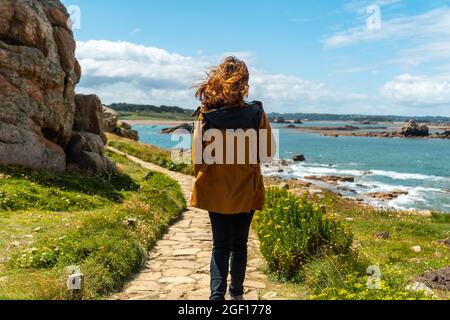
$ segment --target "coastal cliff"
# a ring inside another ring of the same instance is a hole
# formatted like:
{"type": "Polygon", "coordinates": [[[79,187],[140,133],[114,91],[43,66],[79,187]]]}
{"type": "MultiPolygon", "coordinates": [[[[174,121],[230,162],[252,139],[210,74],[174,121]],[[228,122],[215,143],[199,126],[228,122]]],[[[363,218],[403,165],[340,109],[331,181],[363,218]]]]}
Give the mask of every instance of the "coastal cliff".
{"type": "MultiPolygon", "coordinates": [[[[75,56],[76,43],[71,29],[67,9],[57,0],[1,0],[0,6],[0,164],[17,165],[31,168],[62,172],[71,167],[92,174],[109,174],[115,171],[115,167],[103,154],[106,139],[105,116],[100,99],[95,96],[76,95],[75,89],[81,77],[81,68],[75,56]]],[[[115,125],[114,132],[132,139],[138,139],[137,134],[127,124],[115,125]]]]}

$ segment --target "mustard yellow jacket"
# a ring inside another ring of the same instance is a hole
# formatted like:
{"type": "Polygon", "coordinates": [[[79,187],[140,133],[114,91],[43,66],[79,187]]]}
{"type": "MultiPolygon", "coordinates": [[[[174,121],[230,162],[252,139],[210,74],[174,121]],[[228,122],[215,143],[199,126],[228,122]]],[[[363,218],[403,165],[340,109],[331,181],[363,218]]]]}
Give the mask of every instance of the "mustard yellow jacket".
{"type": "MultiPolygon", "coordinates": [[[[197,157],[202,154],[211,142],[204,142],[203,138],[205,131],[205,114],[199,114],[193,133],[192,155],[192,159],[195,170],[195,182],[192,193],[191,206],[212,212],[226,214],[231,214],[246,213],[255,210],[262,210],[265,199],[265,189],[261,171],[261,162],[258,156],[258,162],[250,161],[249,151],[250,143],[247,139],[246,146],[246,161],[242,164],[237,164],[242,162],[234,162],[234,164],[206,164],[204,159],[198,159],[197,157]]],[[[266,150],[267,154],[263,155],[266,159],[274,156],[276,147],[269,121],[264,111],[261,111],[259,122],[258,129],[264,129],[268,136],[266,150]]],[[[227,143],[225,134],[226,130],[220,129],[224,136],[224,145],[227,143]]],[[[242,117],[237,113],[236,121],[239,122],[242,117]]],[[[250,106],[242,107],[243,113],[247,110],[250,106]]],[[[223,152],[226,160],[226,148],[224,147],[223,152]]],[[[237,160],[237,150],[235,147],[235,160],[237,160]]],[[[248,132],[245,128],[243,132],[248,132]]]]}

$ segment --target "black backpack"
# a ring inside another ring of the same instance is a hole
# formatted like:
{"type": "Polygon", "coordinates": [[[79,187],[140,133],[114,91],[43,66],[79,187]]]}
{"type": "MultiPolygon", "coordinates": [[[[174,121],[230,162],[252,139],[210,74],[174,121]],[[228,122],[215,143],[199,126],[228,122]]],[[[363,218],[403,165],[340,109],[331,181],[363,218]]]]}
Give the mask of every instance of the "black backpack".
{"type": "Polygon", "coordinates": [[[223,130],[230,129],[236,130],[241,129],[253,129],[258,130],[264,111],[262,102],[254,101],[250,103],[245,103],[245,105],[241,107],[227,107],[204,112],[199,108],[194,114],[197,118],[201,113],[203,116],[204,126],[204,130],[215,129],[223,130]]]}

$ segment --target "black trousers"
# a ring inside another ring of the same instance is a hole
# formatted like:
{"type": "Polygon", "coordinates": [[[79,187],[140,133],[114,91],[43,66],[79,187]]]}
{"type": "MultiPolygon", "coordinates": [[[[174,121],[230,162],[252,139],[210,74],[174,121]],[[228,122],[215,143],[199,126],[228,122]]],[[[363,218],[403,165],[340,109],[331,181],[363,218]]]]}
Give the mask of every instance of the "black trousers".
{"type": "Polygon", "coordinates": [[[210,272],[211,276],[211,300],[225,300],[227,285],[228,274],[230,271],[231,277],[230,293],[234,298],[244,294],[244,283],[247,265],[247,256],[248,252],[247,248],[250,226],[255,212],[230,215],[215,213],[210,212],[210,218],[212,227],[213,239],[213,249],[210,272]]]}

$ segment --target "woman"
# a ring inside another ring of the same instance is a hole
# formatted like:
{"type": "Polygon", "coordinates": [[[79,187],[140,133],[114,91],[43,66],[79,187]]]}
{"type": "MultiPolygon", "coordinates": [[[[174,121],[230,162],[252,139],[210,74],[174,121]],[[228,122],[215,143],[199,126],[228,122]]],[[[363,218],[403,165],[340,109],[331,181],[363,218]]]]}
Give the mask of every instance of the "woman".
{"type": "Polygon", "coordinates": [[[225,300],[228,274],[231,266],[231,284],[229,290],[232,300],[243,300],[245,275],[247,264],[247,245],[250,227],[254,212],[263,208],[265,190],[261,173],[260,162],[274,155],[274,143],[269,122],[260,102],[247,103],[243,100],[249,95],[249,72],[244,62],[234,57],[228,57],[218,66],[210,70],[207,80],[198,86],[196,97],[201,101],[201,105],[195,114],[197,118],[193,136],[193,159],[196,180],[194,185],[191,205],[209,212],[213,236],[213,250],[210,273],[211,277],[211,300],[225,300]],[[229,136],[230,131],[234,132],[234,136],[229,136]],[[238,133],[244,136],[240,140],[238,133]],[[234,144],[230,150],[230,142],[234,144]],[[223,134],[218,138],[218,132],[223,134]],[[256,157],[254,150],[258,150],[256,157]],[[252,136],[253,131],[258,133],[252,136]],[[210,155],[206,154],[209,149],[210,155]]]}

